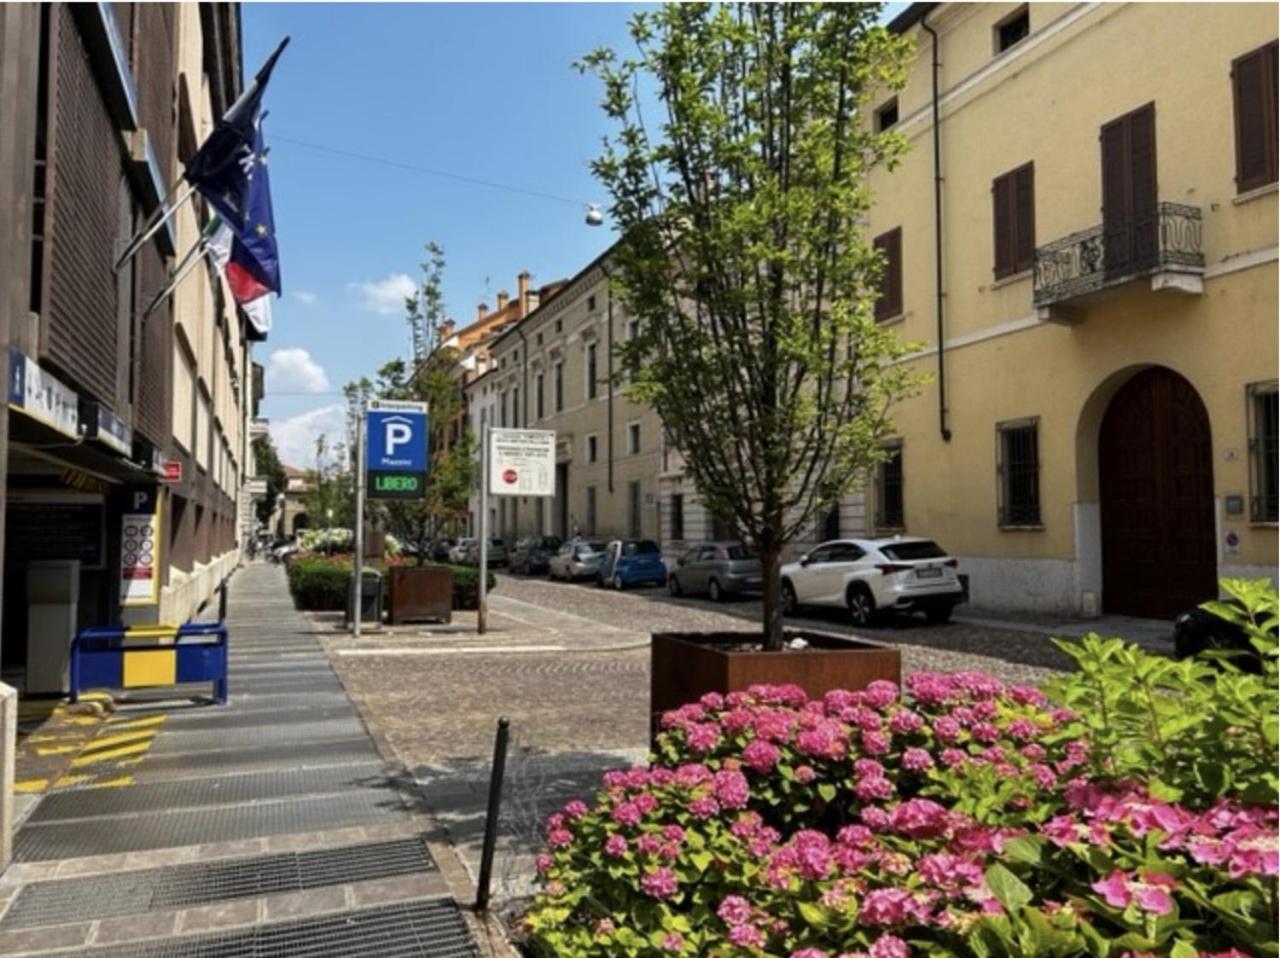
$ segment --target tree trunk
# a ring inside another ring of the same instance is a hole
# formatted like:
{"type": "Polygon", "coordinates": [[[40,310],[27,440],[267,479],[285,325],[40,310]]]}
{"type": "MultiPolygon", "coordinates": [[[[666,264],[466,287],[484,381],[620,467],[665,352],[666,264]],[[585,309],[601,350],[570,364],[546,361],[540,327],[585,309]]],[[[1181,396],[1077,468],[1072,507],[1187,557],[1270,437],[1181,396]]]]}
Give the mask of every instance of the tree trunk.
{"type": "Polygon", "coordinates": [[[764,649],[772,651],[781,650],[783,643],[783,619],[780,589],[781,548],[774,540],[761,544],[761,554],[763,601],[763,633],[764,649]]]}

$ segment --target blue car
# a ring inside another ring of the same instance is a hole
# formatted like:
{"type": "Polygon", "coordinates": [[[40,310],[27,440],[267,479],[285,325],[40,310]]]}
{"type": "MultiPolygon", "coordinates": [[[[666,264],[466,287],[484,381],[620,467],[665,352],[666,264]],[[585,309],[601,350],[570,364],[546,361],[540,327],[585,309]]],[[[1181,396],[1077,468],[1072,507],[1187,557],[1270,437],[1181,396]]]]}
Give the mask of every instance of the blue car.
{"type": "Polygon", "coordinates": [[[662,586],[667,582],[667,569],[657,544],[650,540],[616,540],[609,543],[600,562],[598,574],[598,585],[610,584],[618,591],[632,585],[644,584],[662,586]]]}

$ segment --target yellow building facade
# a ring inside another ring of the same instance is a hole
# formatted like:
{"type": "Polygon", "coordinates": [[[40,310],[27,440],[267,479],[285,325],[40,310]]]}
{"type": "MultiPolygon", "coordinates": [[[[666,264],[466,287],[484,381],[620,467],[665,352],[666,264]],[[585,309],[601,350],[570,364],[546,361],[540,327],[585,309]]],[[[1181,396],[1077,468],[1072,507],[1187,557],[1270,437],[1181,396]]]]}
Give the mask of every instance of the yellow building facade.
{"type": "Polygon", "coordinates": [[[932,379],[893,416],[901,452],[891,474],[871,483],[868,529],[933,536],[961,560],[975,606],[1091,616],[1106,613],[1164,617],[1211,596],[1218,576],[1276,576],[1275,427],[1277,360],[1277,200],[1275,176],[1275,8],[1262,4],[912,4],[891,26],[917,41],[905,89],[884,96],[870,122],[900,131],[912,148],[895,171],[875,171],[869,234],[897,248],[899,288],[886,321],[916,350],[905,360],[932,379]]]}

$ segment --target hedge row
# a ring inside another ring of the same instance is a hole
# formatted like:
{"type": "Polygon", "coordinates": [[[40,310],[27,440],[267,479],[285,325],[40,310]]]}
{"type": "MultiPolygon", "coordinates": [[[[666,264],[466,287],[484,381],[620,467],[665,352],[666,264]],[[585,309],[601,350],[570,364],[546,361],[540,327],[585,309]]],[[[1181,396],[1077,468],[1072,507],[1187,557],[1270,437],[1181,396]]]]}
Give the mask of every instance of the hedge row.
{"type": "MultiPolygon", "coordinates": [[[[287,566],[289,587],[298,609],[318,611],[345,610],[348,601],[352,563],[351,556],[323,556],[301,555],[291,559],[287,566]]],[[[475,608],[479,577],[478,568],[450,565],[453,577],[455,608],[475,608]]],[[[496,585],[496,579],[491,572],[487,578],[490,590],[496,585]]],[[[385,568],[374,562],[365,566],[385,572],[385,568]]],[[[426,563],[430,566],[440,566],[436,563],[426,563]]]]}

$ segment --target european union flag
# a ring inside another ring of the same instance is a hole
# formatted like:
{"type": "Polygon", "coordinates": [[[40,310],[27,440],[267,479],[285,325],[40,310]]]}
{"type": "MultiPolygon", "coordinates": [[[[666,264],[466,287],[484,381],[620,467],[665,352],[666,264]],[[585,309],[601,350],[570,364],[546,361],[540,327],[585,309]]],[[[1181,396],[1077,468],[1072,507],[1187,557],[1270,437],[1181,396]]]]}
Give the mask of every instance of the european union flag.
{"type": "Polygon", "coordinates": [[[286,36],[269,57],[248,87],[218,122],[215,128],[186,166],[185,177],[209,202],[239,238],[249,226],[251,195],[251,175],[254,171],[260,136],[259,125],[261,101],[274,66],[290,39],[286,36]]]}
{"type": "Polygon", "coordinates": [[[267,153],[260,122],[255,133],[254,146],[248,167],[243,230],[232,229],[235,236],[225,274],[237,302],[244,304],[270,292],[281,293],[280,271],[269,182],[267,153]]]}

